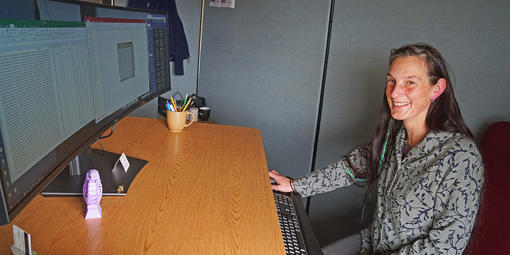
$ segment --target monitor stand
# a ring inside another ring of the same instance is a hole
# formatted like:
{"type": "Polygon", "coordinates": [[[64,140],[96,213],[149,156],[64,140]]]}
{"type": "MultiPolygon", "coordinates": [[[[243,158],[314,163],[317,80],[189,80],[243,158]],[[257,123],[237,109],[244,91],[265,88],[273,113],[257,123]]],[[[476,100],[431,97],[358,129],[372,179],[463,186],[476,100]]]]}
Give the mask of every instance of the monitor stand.
{"type": "Polygon", "coordinates": [[[97,169],[100,175],[103,192],[103,196],[126,196],[131,183],[139,172],[145,165],[149,161],[131,157],[127,157],[130,165],[126,173],[119,164],[116,164],[121,155],[97,149],[90,149],[88,148],[80,154],[64,169],[52,181],[41,193],[44,196],[82,196],[82,189],[86,174],[89,169],[97,169]],[[118,187],[122,184],[122,190],[118,187]]]}

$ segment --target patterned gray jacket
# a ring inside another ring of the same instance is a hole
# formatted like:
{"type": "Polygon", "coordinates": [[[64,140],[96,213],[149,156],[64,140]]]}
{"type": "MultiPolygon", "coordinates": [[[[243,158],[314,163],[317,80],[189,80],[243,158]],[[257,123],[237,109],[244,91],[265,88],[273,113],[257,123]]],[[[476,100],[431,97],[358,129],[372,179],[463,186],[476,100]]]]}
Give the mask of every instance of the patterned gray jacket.
{"type": "MultiPolygon", "coordinates": [[[[397,137],[391,157],[385,164],[378,180],[377,201],[373,221],[369,227],[361,231],[362,241],[361,254],[381,253],[386,254],[462,254],[469,240],[479,207],[479,198],[483,182],[484,171],[481,157],[476,145],[472,140],[458,133],[453,133],[430,131],[420,144],[414,147],[402,158],[402,151],[406,130],[402,128],[397,137]]],[[[361,173],[367,169],[371,146],[364,145],[358,147],[335,163],[294,180],[295,190],[303,196],[309,196],[330,191],[352,184],[351,179],[346,173],[346,168],[361,173]]]]}

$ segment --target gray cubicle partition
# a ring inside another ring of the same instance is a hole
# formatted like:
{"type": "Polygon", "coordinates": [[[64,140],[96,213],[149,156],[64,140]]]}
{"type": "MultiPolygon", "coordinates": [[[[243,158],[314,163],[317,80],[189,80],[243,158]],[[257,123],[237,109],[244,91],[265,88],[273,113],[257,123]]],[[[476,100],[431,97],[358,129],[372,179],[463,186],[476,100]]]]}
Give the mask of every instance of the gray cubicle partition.
{"type": "Polygon", "coordinates": [[[259,128],[262,133],[267,160],[270,168],[276,169],[287,175],[298,176],[309,172],[312,155],[326,40],[327,25],[330,2],[326,0],[312,1],[268,0],[237,1],[234,9],[208,7],[206,2],[199,94],[207,99],[207,104],[212,107],[211,118],[220,123],[259,128]]]}
{"type": "MultiPolygon", "coordinates": [[[[321,126],[318,145],[316,166],[321,167],[347,152],[358,144],[369,141],[375,126],[377,111],[382,100],[390,50],[408,43],[427,42],[438,48],[450,64],[455,77],[454,88],[464,119],[478,138],[490,122],[498,120],[510,120],[510,1],[486,1],[466,0],[444,1],[411,1],[393,0],[385,1],[353,0],[344,0],[335,2],[333,25],[321,126]]],[[[362,192],[359,188],[350,188],[314,197],[311,202],[310,214],[318,239],[323,245],[356,231],[362,192]]]]}
{"type": "Polygon", "coordinates": [[[15,1],[0,1],[0,18],[9,18],[35,20],[35,12],[34,7],[33,0],[19,0],[15,1]]]}

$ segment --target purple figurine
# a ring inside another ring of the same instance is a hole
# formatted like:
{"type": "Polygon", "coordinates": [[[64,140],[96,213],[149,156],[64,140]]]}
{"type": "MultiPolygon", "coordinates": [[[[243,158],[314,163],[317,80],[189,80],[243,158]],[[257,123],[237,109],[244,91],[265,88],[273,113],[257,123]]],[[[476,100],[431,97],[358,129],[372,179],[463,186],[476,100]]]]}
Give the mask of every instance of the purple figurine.
{"type": "Polygon", "coordinates": [[[85,201],[87,205],[87,210],[86,214],[85,219],[100,218],[102,217],[101,211],[100,202],[102,195],[102,186],[98,170],[94,169],[91,169],[87,172],[85,181],[83,187],[83,196],[85,201]]]}

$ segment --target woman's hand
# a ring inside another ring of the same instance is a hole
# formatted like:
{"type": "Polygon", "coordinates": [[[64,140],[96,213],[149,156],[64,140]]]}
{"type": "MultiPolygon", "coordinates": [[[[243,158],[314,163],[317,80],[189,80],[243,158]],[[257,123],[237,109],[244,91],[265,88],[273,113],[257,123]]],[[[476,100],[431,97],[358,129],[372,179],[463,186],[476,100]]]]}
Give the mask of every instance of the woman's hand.
{"type": "Polygon", "coordinates": [[[269,176],[276,181],[277,184],[276,185],[272,185],[272,189],[276,191],[285,192],[292,192],[293,190],[293,188],[291,186],[291,180],[288,178],[283,176],[276,171],[275,170],[271,170],[270,172],[269,170],[269,176]]]}

